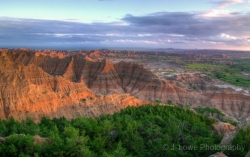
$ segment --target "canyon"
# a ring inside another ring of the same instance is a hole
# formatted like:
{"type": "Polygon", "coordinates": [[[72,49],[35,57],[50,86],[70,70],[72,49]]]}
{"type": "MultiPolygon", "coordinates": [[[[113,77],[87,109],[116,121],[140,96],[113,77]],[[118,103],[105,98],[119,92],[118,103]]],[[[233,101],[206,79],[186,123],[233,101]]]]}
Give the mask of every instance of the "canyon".
{"type": "Polygon", "coordinates": [[[49,51],[43,52],[37,50],[19,49],[0,49],[0,119],[7,119],[10,117],[20,120],[30,117],[37,121],[44,116],[52,118],[64,116],[68,119],[75,118],[79,116],[92,117],[96,117],[102,114],[111,114],[120,110],[128,106],[138,106],[149,103],[155,104],[156,99],[166,104],[170,100],[175,104],[192,108],[198,106],[216,108],[223,112],[227,118],[237,121],[241,121],[250,116],[250,99],[249,95],[232,89],[224,88],[219,88],[216,86],[217,82],[204,74],[198,73],[184,73],[171,75],[163,78],[156,75],[149,69],[145,65],[134,62],[129,62],[122,60],[118,62],[111,62],[107,58],[116,54],[96,51],[89,53],[81,52],[77,53],[49,51]]]}

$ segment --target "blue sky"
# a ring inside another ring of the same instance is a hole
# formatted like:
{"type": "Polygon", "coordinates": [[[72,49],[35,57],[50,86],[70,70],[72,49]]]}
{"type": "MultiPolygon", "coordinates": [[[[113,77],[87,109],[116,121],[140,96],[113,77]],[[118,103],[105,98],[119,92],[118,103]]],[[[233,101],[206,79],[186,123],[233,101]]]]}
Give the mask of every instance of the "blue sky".
{"type": "Polygon", "coordinates": [[[131,48],[201,48],[250,50],[250,0],[190,0],[186,1],[180,0],[119,0],[30,0],[0,0],[0,47],[57,48],[110,48],[114,47],[131,48]]]}

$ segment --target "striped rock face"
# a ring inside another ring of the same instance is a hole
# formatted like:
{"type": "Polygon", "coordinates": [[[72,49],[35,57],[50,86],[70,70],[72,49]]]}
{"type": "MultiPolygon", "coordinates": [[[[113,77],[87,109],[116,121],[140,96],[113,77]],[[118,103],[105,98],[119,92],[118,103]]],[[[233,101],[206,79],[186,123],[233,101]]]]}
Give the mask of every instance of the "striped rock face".
{"type": "Polygon", "coordinates": [[[77,55],[63,54],[52,51],[45,54],[37,51],[23,50],[0,50],[0,118],[7,119],[11,116],[20,120],[28,116],[38,120],[43,116],[51,117],[59,117],[64,116],[69,119],[79,116],[94,117],[103,114],[110,114],[128,106],[137,106],[160,100],[165,103],[170,100],[179,105],[191,104],[192,106],[216,107],[232,118],[243,118],[250,115],[250,97],[231,90],[214,88],[212,80],[206,76],[201,74],[184,74],[165,79],[160,79],[150,71],[139,65],[132,62],[121,62],[114,64],[105,59],[94,59],[82,54],[77,55]]]}

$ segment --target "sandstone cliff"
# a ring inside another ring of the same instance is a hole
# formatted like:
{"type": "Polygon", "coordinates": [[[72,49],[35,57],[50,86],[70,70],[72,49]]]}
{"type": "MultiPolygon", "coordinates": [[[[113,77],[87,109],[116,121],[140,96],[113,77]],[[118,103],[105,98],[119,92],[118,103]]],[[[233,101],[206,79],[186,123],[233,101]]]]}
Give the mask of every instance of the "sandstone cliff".
{"type": "MultiPolygon", "coordinates": [[[[57,57],[54,62],[47,57],[43,57],[37,58],[33,56],[35,54],[28,54],[26,56],[20,53],[21,57],[14,54],[10,54],[5,52],[1,52],[0,59],[1,64],[0,69],[0,80],[1,84],[0,93],[0,118],[6,119],[12,116],[16,119],[23,119],[28,116],[32,117],[35,120],[39,120],[42,116],[53,117],[57,117],[64,116],[70,119],[79,116],[95,117],[101,114],[110,114],[123,108],[129,105],[140,105],[148,102],[147,101],[139,100],[129,94],[111,94],[107,96],[96,95],[88,88],[84,82],[75,79],[75,72],[70,69],[76,65],[76,64],[72,62],[74,58],[70,57],[63,59],[64,63],[59,59],[57,57]],[[63,66],[66,62],[67,66],[63,66]],[[46,63],[48,63],[46,67],[46,63]]],[[[87,73],[92,77],[91,73],[87,73]]]]}

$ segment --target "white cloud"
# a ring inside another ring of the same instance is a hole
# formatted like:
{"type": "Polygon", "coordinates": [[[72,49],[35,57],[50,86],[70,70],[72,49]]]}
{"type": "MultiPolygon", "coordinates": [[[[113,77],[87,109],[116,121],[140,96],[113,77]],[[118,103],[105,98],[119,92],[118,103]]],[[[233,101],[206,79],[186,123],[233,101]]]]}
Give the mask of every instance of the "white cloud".
{"type": "Polygon", "coordinates": [[[167,35],[175,37],[184,37],[186,35],[176,34],[167,34],[167,35]]]}
{"type": "Polygon", "coordinates": [[[228,6],[229,5],[236,4],[240,4],[244,3],[244,0],[222,0],[218,1],[213,1],[211,2],[217,5],[217,7],[224,8],[228,6]]]}
{"type": "Polygon", "coordinates": [[[139,37],[145,37],[152,36],[152,34],[138,34],[139,37]]]}
{"type": "Polygon", "coordinates": [[[233,11],[228,10],[224,10],[220,9],[221,10],[215,9],[210,9],[212,10],[208,10],[202,13],[201,16],[210,17],[215,17],[226,16],[230,16],[232,12],[233,11]]]}
{"type": "Polygon", "coordinates": [[[212,17],[227,16],[231,16],[234,14],[232,13],[238,12],[242,12],[242,10],[232,10],[224,9],[230,5],[234,5],[238,4],[245,5],[247,8],[249,3],[250,5],[250,0],[213,0],[210,2],[216,5],[212,8],[208,10],[203,12],[202,15],[203,16],[212,17]]]}
{"type": "Polygon", "coordinates": [[[146,40],[137,40],[123,39],[119,39],[117,40],[113,40],[113,42],[122,43],[138,43],[153,44],[160,44],[158,42],[146,40]]]}
{"type": "Polygon", "coordinates": [[[54,34],[55,37],[72,37],[72,35],[68,34],[54,34]]]}
{"type": "Polygon", "coordinates": [[[221,38],[229,40],[234,40],[238,39],[238,37],[227,35],[229,34],[221,33],[220,36],[221,38]]]}
{"type": "Polygon", "coordinates": [[[217,42],[210,41],[211,44],[217,44],[217,42]]]}
{"type": "Polygon", "coordinates": [[[250,7],[250,0],[248,0],[247,2],[246,0],[246,4],[245,8],[249,9],[250,7]]]}
{"type": "Polygon", "coordinates": [[[159,39],[158,41],[161,43],[168,43],[173,42],[169,39],[159,39]]]}

